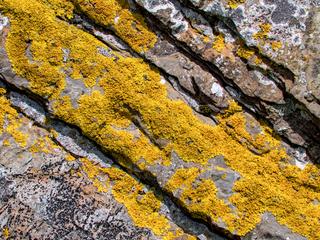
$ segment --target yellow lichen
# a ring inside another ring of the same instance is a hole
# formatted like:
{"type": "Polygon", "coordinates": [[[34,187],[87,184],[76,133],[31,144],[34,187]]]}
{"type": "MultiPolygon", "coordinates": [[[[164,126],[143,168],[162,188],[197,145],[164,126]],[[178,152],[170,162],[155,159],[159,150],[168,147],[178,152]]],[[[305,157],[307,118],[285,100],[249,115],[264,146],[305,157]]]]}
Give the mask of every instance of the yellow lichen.
{"type": "Polygon", "coordinates": [[[7,139],[6,138],[3,142],[3,145],[6,146],[10,146],[11,145],[9,140],[7,139]]]}
{"type": "MultiPolygon", "coordinates": [[[[269,211],[274,214],[279,222],[286,225],[295,232],[299,233],[313,240],[320,239],[320,232],[312,230],[320,228],[320,206],[313,204],[314,199],[320,199],[320,184],[319,169],[313,164],[302,170],[289,165],[285,151],[280,148],[280,142],[268,128],[263,125],[261,134],[252,137],[246,130],[246,119],[240,107],[234,101],[225,113],[219,117],[220,124],[214,127],[205,124],[195,117],[190,107],[181,101],[168,100],[165,86],[160,84],[160,74],[141,59],[119,56],[113,52],[118,58],[106,57],[98,53],[97,48],[108,48],[90,35],[77,28],[57,19],[57,11],[50,5],[39,0],[2,0],[0,4],[0,10],[10,18],[11,28],[5,45],[14,69],[17,74],[28,79],[32,91],[54,102],[53,110],[58,117],[81,128],[84,133],[102,146],[125,166],[131,169],[133,163],[143,170],[154,164],[171,165],[171,154],[174,150],[184,161],[200,163],[205,168],[209,159],[218,156],[223,156],[227,165],[243,177],[235,183],[234,194],[229,200],[235,207],[234,211],[225,203],[216,197],[216,187],[211,180],[189,183],[182,174],[172,175],[175,180],[169,181],[166,190],[172,193],[178,187],[183,186],[181,201],[192,214],[204,220],[224,221],[230,230],[235,230],[243,236],[259,223],[262,212],[269,211]],[[89,88],[95,84],[104,91],[93,91],[79,97],[77,109],[73,107],[70,96],[60,96],[66,85],[65,80],[68,70],[78,76],[80,81],[87,82],[89,88]],[[154,139],[166,140],[167,144],[161,147],[155,146],[142,131],[136,130],[137,135],[127,130],[133,123],[134,118],[139,118],[141,123],[154,139]],[[25,50],[28,46],[32,51],[33,63],[25,56],[25,50]],[[69,61],[63,62],[63,49],[70,49],[69,61]],[[261,151],[259,156],[248,149],[253,147],[261,151]],[[212,204],[216,204],[218,209],[212,209],[212,204]]],[[[166,231],[167,225],[163,226],[164,220],[155,213],[159,206],[154,197],[149,195],[136,198],[140,194],[135,191],[130,192],[129,186],[136,186],[132,181],[126,178],[127,186],[122,181],[116,182],[122,175],[115,170],[107,173],[115,184],[114,193],[123,204],[127,206],[130,216],[142,226],[154,221],[156,232],[166,231]],[[151,206],[139,206],[140,201],[145,202],[151,206]],[[136,213],[148,209],[142,216],[136,213]],[[148,214],[153,217],[158,219],[148,219],[148,214]],[[122,193],[130,194],[126,199],[122,193]],[[143,221],[144,216],[149,222],[143,221]]],[[[256,38],[262,40],[266,39],[271,25],[261,26],[256,38]]],[[[97,187],[101,176],[90,172],[91,167],[87,171],[94,177],[97,187]]],[[[6,114],[0,113],[0,123],[4,121],[6,114]]],[[[190,179],[196,179],[198,173],[192,169],[195,173],[190,179]]],[[[105,190],[108,185],[100,185],[100,190],[105,190]]],[[[103,14],[114,14],[113,10],[103,14]]],[[[100,10],[96,10],[97,16],[100,10]]]]}
{"type": "Polygon", "coordinates": [[[189,187],[195,180],[200,173],[201,172],[199,169],[195,168],[189,168],[185,169],[178,169],[168,182],[167,181],[166,188],[167,188],[174,191],[180,187],[189,187]]]}
{"type": "Polygon", "coordinates": [[[21,124],[18,120],[13,122],[12,122],[7,126],[6,131],[14,138],[15,142],[19,144],[22,147],[26,147],[27,143],[27,140],[28,136],[24,133],[19,130],[20,126],[21,128],[21,124]]]}
{"type": "Polygon", "coordinates": [[[211,41],[210,37],[206,36],[203,36],[203,42],[205,43],[209,43],[211,41]]]}
{"type": "Polygon", "coordinates": [[[255,53],[254,50],[248,48],[244,46],[240,46],[237,51],[237,55],[240,57],[245,59],[248,60],[253,56],[254,56],[255,53]]]}
{"type": "Polygon", "coordinates": [[[10,108],[7,107],[11,105],[10,104],[9,102],[5,97],[1,96],[0,97],[0,134],[2,134],[5,126],[4,126],[6,115],[12,115],[16,116],[18,114],[10,108]]]}
{"type": "Polygon", "coordinates": [[[56,144],[47,136],[43,137],[40,137],[36,139],[29,149],[30,152],[35,153],[39,153],[39,152],[48,154],[52,153],[54,148],[57,148],[56,144]]]}
{"type": "Polygon", "coordinates": [[[136,225],[140,227],[149,227],[151,222],[153,226],[152,228],[153,232],[157,235],[162,236],[168,232],[170,228],[169,222],[164,216],[159,214],[160,208],[161,203],[152,192],[148,192],[143,194],[139,194],[139,192],[143,192],[143,186],[139,184],[132,178],[122,172],[118,172],[116,178],[111,180],[115,180],[115,183],[113,187],[112,192],[117,200],[118,201],[126,206],[128,212],[136,225]]]}
{"type": "Polygon", "coordinates": [[[149,30],[143,18],[140,14],[134,13],[129,10],[129,6],[127,0],[72,0],[77,4],[78,8],[86,14],[97,23],[103,26],[114,29],[116,33],[132,47],[135,51],[140,52],[144,52],[148,50],[153,47],[157,40],[156,36],[153,32],[149,30]]]}
{"type": "Polygon", "coordinates": [[[165,240],[171,240],[176,239],[182,236],[187,237],[187,239],[193,240],[197,239],[192,236],[186,234],[179,228],[173,229],[166,217],[160,213],[161,200],[150,190],[145,190],[143,185],[122,170],[113,167],[105,168],[91,162],[87,159],[81,159],[82,167],[83,170],[96,187],[99,192],[106,192],[111,188],[112,193],[117,201],[123,204],[126,208],[135,225],[139,227],[151,229],[153,233],[165,240]],[[103,177],[108,179],[101,180],[103,177]]]}
{"type": "Polygon", "coordinates": [[[216,36],[212,46],[214,50],[215,49],[217,52],[221,53],[222,51],[225,47],[225,39],[223,34],[220,34],[216,36]]]}
{"type": "Polygon", "coordinates": [[[6,93],[6,89],[0,87],[0,95],[4,95],[6,93]]]}
{"type": "Polygon", "coordinates": [[[218,166],[215,168],[219,171],[225,171],[226,169],[222,167],[218,166]]]}
{"type": "Polygon", "coordinates": [[[237,8],[238,6],[246,2],[246,0],[228,0],[228,6],[233,9],[237,8]]]}
{"type": "MultiPolygon", "coordinates": [[[[18,112],[13,107],[9,101],[5,96],[0,96],[0,134],[6,133],[6,134],[10,135],[13,139],[20,147],[24,148],[28,147],[28,151],[32,153],[52,153],[53,149],[60,148],[47,136],[40,136],[35,139],[31,146],[28,146],[28,141],[31,142],[28,135],[28,131],[22,127],[26,125],[26,118],[19,116],[18,112]]],[[[10,139],[3,139],[3,146],[11,146],[11,143],[10,139]]]]}
{"type": "Polygon", "coordinates": [[[109,186],[109,184],[106,179],[103,181],[100,179],[102,174],[104,173],[104,168],[103,168],[87,159],[83,158],[84,159],[81,159],[82,166],[82,170],[86,173],[87,177],[91,180],[93,184],[97,189],[100,192],[108,192],[109,186]]]}
{"type": "Polygon", "coordinates": [[[268,36],[272,28],[272,25],[268,23],[264,23],[259,25],[260,30],[256,33],[253,36],[254,39],[258,41],[258,47],[260,50],[262,45],[263,46],[267,44],[270,46],[273,51],[276,51],[282,48],[282,42],[280,41],[275,41],[270,39],[269,36],[268,36]]]}
{"type": "Polygon", "coordinates": [[[203,180],[194,187],[190,186],[184,190],[182,194],[181,199],[186,202],[188,201],[187,208],[192,214],[194,216],[198,218],[205,219],[208,215],[214,222],[219,222],[219,218],[223,217],[222,218],[228,225],[230,231],[233,232],[235,229],[235,227],[231,225],[232,221],[235,219],[235,215],[232,213],[230,208],[225,204],[223,200],[217,198],[216,194],[217,190],[213,181],[207,179],[203,180]]]}
{"type": "Polygon", "coordinates": [[[227,118],[231,116],[236,113],[242,113],[242,107],[239,105],[234,101],[230,101],[229,104],[228,108],[226,109],[225,110],[223,114],[218,116],[220,119],[221,121],[221,117],[223,120],[223,118],[227,118]]]}
{"type": "Polygon", "coordinates": [[[67,154],[65,157],[66,160],[69,161],[75,161],[76,160],[75,157],[74,158],[71,154],[67,154]]]}
{"type": "Polygon", "coordinates": [[[258,56],[253,49],[251,49],[245,46],[240,46],[237,50],[236,54],[241,58],[245,59],[249,61],[250,60],[254,62],[254,63],[258,65],[262,63],[263,62],[261,58],[261,57],[258,56]]]}
{"type": "Polygon", "coordinates": [[[236,112],[230,116],[228,114],[226,119],[226,114],[218,117],[221,123],[221,126],[224,126],[225,131],[231,136],[235,139],[242,143],[246,147],[250,148],[250,145],[254,147],[257,151],[265,152],[278,147],[279,143],[278,139],[272,135],[272,131],[266,126],[261,126],[261,133],[253,135],[248,132],[246,128],[247,120],[242,112],[236,112]]]}
{"type": "Polygon", "coordinates": [[[282,44],[280,41],[272,41],[271,44],[272,49],[275,51],[279,50],[280,48],[281,50],[282,44]]]}
{"type": "MultiPolygon", "coordinates": [[[[320,170],[315,166],[311,166],[303,171],[286,163],[284,169],[280,168],[280,163],[286,161],[287,155],[283,149],[278,148],[279,142],[270,129],[262,124],[262,132],[253,138],[247,131],[245,127],[246,121],[239,108],[235,103],[230,103],[231,108],[223,115],[219,117],[220,125],[235,139],[239,139],[237,144],[230,138],[223,143],[214,142],[219,146],[221,155],[225,157],[226,162],[235,170],[240,173],[242,177],[240,181],[236,182],[234,189],[236,193],[228,200],[237,208],[235,213],[228,209],[227,205],[216,198],[215,194],[214,183],[205,181],[200,184],[195,181],[200,172],[195,169],[189,169],[177,170],[174,175],[167,184],[167,190],[170,191],[182,190],[182,204],[195,216],[204,219],[208,216],[212,219],[216,221],[221,218],[231,231],[236,230],[240,235],[244,235],[253,228],[260,220],[261,214],[267,211],[271,212],[275,215],[279,222],[288,226],[295,231],[309,237],[311,239],[316,239],[320,236],[311,229],[315,229],[304,223],[299,214],[300,213],[309,212],[303,215],[309,216],[308,221],[313,224],[320,218],[320,214],[315,211],[320,208],[312,203],[312,201],[319,198],[320,194],[319,187],[316,187],[320,179],[320,170]],[[257,148],[264,150],[267,146],[270,151],[262,156],[257,156],[239,145],[240,141],[243,146],[247,145],[239,140],[242,138],[247,138],[248,142],[257,148]],[[218,210],[212,208],[213,203],[219,206],[218,210]],[[293,173],[297,178],[292,180],[293,173]],[[194,184],[198,184],[199,187],[194,188],[194,184]],[[290,202],[290,206],[286,207],[287,202],[290,202]],[[295,200],[300,197],[301,202],[295,200]],[[236,134],[241,138],[236,138],[236,134]],[[294,184],[290,181],[293,180],[294,184]]],[[[319,226],[319,222],[315,225],[319,226]]]]}
{"type": "Polygon", "coordinates": [[[28,136],[21,131],[20,129],[22,126],[22,122],[18,115],[17,111],[10,106],[10,102],[7,100],[5,96],[0,96],[0,133],[1,135],[4,131],[5,132],[11,135],[17,144],[18,144],[22,147],[26,147],[27,143],[28,136]],[[6,120],[6,125],[5,123],[6,120]]]}
{"type": "Polygon", "coordinates": [[[74,6],[71,1],[63,0],[40,0],[44,3],[50,6],[55,12],[56,16],[65,19],[71,19],[73,16],[74,6]]]}
{"type": "Polygon", "coordinates": [[[263,61],[259,56],[255,56],[254,62],[256,62],[254,63],[258,65],[263,63],[263,61]]]}
{"type": "Polygon", "coordinates": [[[210,180],[202,180],[195,188],[193,184],[201,172],[198,168],[191,168],[189,169],[178,169],[172,177],[166,184],[166,189],[169,191],[174,191],[179,189],[182,193],[179,199],[181,200],[183,206],[188,209],[194,217],[206,219],[208,215],[212,218],[211,219],[217,222],[222,215],[225,219],[227,215],[232,215],[230,210],[226,204],[215,196],[217,191],[214,182],[210,180]]]}
{"type": "Polygon", "coordinates": [[[3,227],[2,234],[4,238],[4,239],[8,239],[10,235],[10,232],[8,227],[5,227],[4,229],[3,227]]]}
{"type": "Polygon", "coordinates": [[[272,25],[268,23],[264,23],[259,25],[260,30],[256,33],[253,35],[254,39],[258,40],[262,40],[263,41],[267,39],[268,37],[269,32],[271,31],[272,25]]]}

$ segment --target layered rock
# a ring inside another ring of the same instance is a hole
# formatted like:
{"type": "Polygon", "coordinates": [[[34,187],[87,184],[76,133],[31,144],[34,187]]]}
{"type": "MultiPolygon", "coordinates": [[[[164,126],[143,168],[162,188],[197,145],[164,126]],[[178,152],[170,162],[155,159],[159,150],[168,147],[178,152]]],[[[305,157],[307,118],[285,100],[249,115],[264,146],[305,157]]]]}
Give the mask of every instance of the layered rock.
{"type": "MultiPolygon", "coordinates": [[[[300,3],[305,12],[293,17],[305,24],[309,20],[309,30],[305,31],[297,25],[278,34],[281,21],[289,21],[284,14],[280,20],[276,17],[277,8],[269,7],[283,3],[263,3],[251,1],[187,1],[165,0],[160,1],[46,0],[5,0],[0,3],[1,19],[1,49],[0,72],[8,89],[14,90],[9,96],[12,104],[27,116],[20,118],[29,123],[31,139],[20,133],[23,123],[2,125],[6,130],[2,143],[5,154],[0,159],[9,172],[4,174],[4,186],[15,189],[17,195],[4,194],[9,201],[6,206],[19,206],[19,193],[25,199],[39,199],[39,208],[25,211],[40,219],[32,223],[43,227],[33,229],[33,237],[49,230],[59,238],[73,239],[74,234],[85,234],[79,238],[162,239],[214,239],[218,237],[196,221],[200,221],[226,237],[249,239],[280,239],[318,239],[320,224],[319,206],[320,192],[320,170],[312,161],[318,161],[319,134],[317,92],[317,74],[305,68],[305,61],[315,66],[318,48],[316,37],[311,34],[317,32],[317,4],[310,2],[300,3]],[[43,165],[32,158],[29,166],[30,142],[36,142],[41,148],[35,151],[45,160],[43,165]],[[16,160],[6,161],[8,152],[14,156],[19,154],[9,148],[14,140],[27,166],[16,160]],[[50,215],[49,211],[51,198],[57,198],[65,208],[61,212],[57,209],[50,215]],[[308,38],[303,44],[289,45],[287,35],[308,38]],[[51,149],[59,148],[58,157],[52,158],[44,154],[51,153],[51,149]],[[127,171],[157,189],[148,189],[127,171]],[[43,106],[30,108],[29,97],[43,106]],[[292,56],[295,51],[299,67],[285,55],[292,56]],[[265,19],[259,19],[265,9],[272,9],[265,19]],[[90,213],[86,218],[77,218],[81,210],[90,213]],[[311,98],[302,97],[301,92],[308,88],[311,98]],[[61,220],[68,211],[74,220],[61,220]],[[307,52],[311,54],[308,60],[299,60],[307,52]],[[188,216],[180,212],[178,217],[171,214],[182,209],[188,216]],[[81,132],[70,130],[70,126],[76,126],[81,132]],[[296,125],[302,122],[307,125],[304,129],[296,125]],[[309,84],[302,82],[303,76],[308,78],[309,84]],[[35,186],[33,192],[27,190],[29,185],[35,186]],[[270,18],[278,24],[273,29],[270,18]],[[95,142],[81,140],[85,136],[95,142]],[[271,127],[285,138],[278,137],[271,127]],[[53,147],[46,147],[54,138],[53,147]],[[109,166],[115,161],[118,167],[109,166]],[[61,222],[67,222],[65,230],[61,222]],[[39,126],[32,126],[34,120],[39,126]],[[25,176],[31,176],[26,183],[25,176]],[[17,177],[15,171],[21,171],[17,177]]],[[[8,237],[11,230],[27,223],[25,219],[11,223],[5,221],[3,235],[8,237]]],[[[2,96],[5,106],[1,109],[4,121],[13,109],[6,98],[2,96]]],[[[30,234],[28,229],[22,227],[16,234],[30,234]]],[[[4,217],[16,217],[15,213],[4,212],[4,217]]]]}
{"type": "Polygon", "coordinates": [[[0,222],[2,231],[2,237],[6,239],[101,239],[194,239],[196,235],[211,239],[220,237],[213,234],[204,226],[190,220],[168,199],[124,171],[87,139],[75,129],[55,120],[50,120],[43,109],[32,100],[16,92],[8,92],[1,88],[2,93],[6,93],[9,99],[5,95],[0,96],[1,102],[2,131],[0,136],[1,190],[0,200],[1,208],[0,222]],[[186,234],[175,222],[181,224],[194,234],[186,234]]]}
{"type": "MultiPolygon", "coordinates": [[[[308,1],[299,1],[292,3],[286,3],[282,1],[180,1],[176,0],[156,1],[135,1],[159,21],[164,29],[169,30],[173,37],[206,62],[223,78],[226,83],[238,89],[236,97],[254,111],[270,120],[276,130],[294,144],[308,148],[313,158],[317,161],[319,154],[319,145],[314,142],[318,138],[319,126],[319,106],[317,98],[319,77],[317,73],[317,53],[320,49],[316,39],[317,32],[319,4],[308,1]],[[306,122],[310,126],[306,129],[301,129],[300,125],[306,122]],[[197,9],[188,8],[190,4],[197,9]]],[[[229,90],[231,95],[235,90],[229,90]]]]}

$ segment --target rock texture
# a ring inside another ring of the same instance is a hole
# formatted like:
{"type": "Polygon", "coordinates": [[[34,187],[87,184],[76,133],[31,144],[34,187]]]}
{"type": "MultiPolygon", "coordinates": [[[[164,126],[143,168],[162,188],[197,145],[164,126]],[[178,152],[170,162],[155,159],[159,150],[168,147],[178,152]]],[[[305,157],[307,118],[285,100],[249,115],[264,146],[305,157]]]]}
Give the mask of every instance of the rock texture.
{"type": "Polygon", "coordinates": [[[320,142],[320,114],[319,43],[320,1],[227,0],[223,1],[165,0],[1,0],[0,5],[0,220],[1,237],[5,239],[227,239],[319,239],[320,219],[320,142]]]}

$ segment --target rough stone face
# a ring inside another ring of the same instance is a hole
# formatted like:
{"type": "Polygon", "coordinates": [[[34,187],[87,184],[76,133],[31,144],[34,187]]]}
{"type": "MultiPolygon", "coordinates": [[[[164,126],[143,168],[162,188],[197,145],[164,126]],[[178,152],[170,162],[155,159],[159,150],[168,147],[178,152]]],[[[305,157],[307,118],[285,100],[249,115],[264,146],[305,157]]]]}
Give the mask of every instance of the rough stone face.
{"type": "MultiPolygon", "coordinates": [[[[248,60],[250,64],[269,71],[269,77],[265,76],[261,79],[275,81],[276,84],[282,86],[281,90],[294,99],[295,103],[303,112],[296,112],[295,114],[298,119],[303,119],[301,122],[312,120],[314,125],[319,126],[319,94],[318,90],[319,86],[319,74],[317,74],[319,49],[319,38],[316,37],[319,31],[319,13],[320,1],[279,1],[275,0],[251,1],[179,1],[187,5],[191,4],[206,16],[220,19],[243,40],[244,45],[257,48],[259,57],[264,56],[268,57],[262,61],[254,59],[254,50],[238,48],[237,55],[248,60]],[[267,68],[263,65],[266,61],[269,62],[267,68]]],[[[295,144],[302,145],[308,145],[310,133],[304,133],[295,125],[293,121],[288,120],[291,116],[290,112],[286,113],[282,116],[277,112],[275,117],[276,106],[267,106],[268,118],[273,122],[275,129],[280,128],[282,133],[291,141],[295,144]],[[297,134],[300,135],[298,140],[297,134]]],[[[318,147],[310,146],[311,154],[318,147]]],[[[288,104],[284,105],[286,109],[291,102],[283,98],[288,104]]],[[[270,96],[267,96],[266,101],[271,101],[270,96]]],[[[274,102],[281,104],[279,99],[274,102]]],[[[310,138],[317,138],[316,134],[310,138]]],[[[318,127],[315,132],[319,132],[318,127]]],[[[150,1],[142,1],[146,3],[150,1]]]]}
{"type": "Polygon", "coordinates": [[[246,239],[272,240],[284,240],[288,239],[297,240],[305,240],[307,239],[303,237],[293,233],[287,228],[284,226],[279,225],[276,221],[275,217],[271,214],[269,213],[265,213],[262,217],[261,223],[249,234],[242,239],[246,239]]]}
{"type": "MultiPolygon", "coordinates": [[[[67,239],[161,239],[157,223],[167,223],[170,229],[161,229],[163,237],[174,236],[184,239],[194,239],[189,235],[185,234],[171,219],[184,226],[189,231],[206,239],[219,239],[219,236],[212,233],[204,226],[189,219],[168,199],[164,199],[157,213],[155,217],[163,221],[146,223],[146,227],[141,227],[142,222],[136,224],[132,218],[129,202],[120,202],[121,195],[117,195],[115,190],[117,179],[109,185],[105,183],[106,177],[103,173],[107,169],[114,171],[120,178],[123,173],[125,183],[129,184],[133,180],[133,188],[143,188],[138,196],[142,199],[145,194],[153,194],[147,186],[140,185],[139,181],[117,168],[111,166],[115,164],[93,144],[76,130],[62,123],[51,120],[50,124],[36,121],[44,110],[35,102],[16,92],[10,92],[11,102],[7,101],[6,109],[16,116],[5,125],[15,125],[17,121],[28,127],[16,129],[27,138],[27,143],[23,146],[15,141],[15,135],[10,138],[5,130],[0,137],[1,141],[0,149],[1,169],[1,210],[0,218],[1,228],[8,230],[8,237],[16,239],[22,239],[28,236],[32,238],[67,239]],[[31,119],[18,114],[13,107],[14,105],[31,119]],[[34,124],[44,124],[42,129],[34,124]],[[51,129],[52,135],[46,129],[51,129]]],[[[148,208],[148,201],[144,203],[136,202],[136,207],[142,211],[144,210],[143,204],[148,208]]],[[[125,197],[129,197],[125,193],[121,193],[125,197]]],[[[2,237],[7,238],[3,232],[2,237]]],[[[143,211],[137,214],[143,215],[143,211]]]]}
{"type": "Polygon", "coordinates": [[[256,0],[195,1],[163,0],[159,1],[119,0],[3,0],[0,4],[0,217],[1,237],[5,239],[82,239],[305,239],[319,240],[320,216],[320,171],[316,162],[320,162],[319,127],[319,73],[318,68],[319,43],[318,39],[319,5],[317,1],[278,1],[256,0]]]}

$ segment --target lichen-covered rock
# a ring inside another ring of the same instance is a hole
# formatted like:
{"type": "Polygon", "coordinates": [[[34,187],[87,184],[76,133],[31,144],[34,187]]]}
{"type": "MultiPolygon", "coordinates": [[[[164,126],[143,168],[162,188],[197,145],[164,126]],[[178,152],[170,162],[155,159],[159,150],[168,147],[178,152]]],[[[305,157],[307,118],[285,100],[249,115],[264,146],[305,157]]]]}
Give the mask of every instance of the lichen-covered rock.
{"type": "Polygon", "coordinates": [[[307,239],[297,234],[293,233],[287,227],[280,225],[276,221],[275,217],[272,214],[268,213],[264,213],[262,217],[261,223],[249,234],[243,238],[244,240],[248,239],[271,240],[284,240],[288,239],[297,240],[305,240],[307,239]]]}
{"type": "MultiPolygon", "coordinates": [[[[70,134],[71,128],[61,129],[61,125],[53,123],[46,128],[52,128],[52,134],[43,128],[35,126],[33,121],[18,113],[4,96],[1,96],[1,114],[5,121],[1,123],[0,148],[0,173],[1,193],[0,204],[1,208],[0,221],[3,239],[25,239],[26,237],[44,239],[175,239],[179,237],[185,239],[196,239],[190,235],[184,233],[182,229],[170,220],[172,216],[176,216],[180,214],[170,214],[171,208],[159,200],[159,196],[131,176],[115,166],[111,166],[112,162],[83,138],[79,146],[80,139],[74,138],[74,141],[68,141],[54,130],[53,126],[58,130],[64,130],[63,134],[70,134]],[[167,213],[162,209],[168,209],[167,213]],[[55,142],[59,142],[58,146],[55,142]]],[[[187,222],[187,226],[201,229],[204,236],[210,236],[205,227],[195,223],[187,222]]],[[[19,101],[19,94],[12,92],[16,105],[19,101]]],[[[25,107],[27,115],[32,107],[25,107]]],[[[73,130],[73,134],[77,134],[77,130],[73,130]]],[[[26,99],[22,99],[27,103],[26,99]]]]}
{"type": "MultiPolygon", "coordinates": [[[[43,238],[43,229],[56,237],[88,239],[142,239],[214,239],[218,237],[196,220],[205,223],[210,229],[230,238],[242,239],[318,239],[320,224],[320,172],[316,162],[320,153],[318,115],[319,106],[312,104],[311,95],[307,103],[291,90],[297,87],[302,92],[306,84],[299,85],[301,74],[315,72],[301,68],[289,69],[294,60],[282,59],[288,53],[283,44],[284,33],[273,32],[279,39],[270,39],[271,24],[259,24],[254,18],[267,9],[274,11],[272,3],[249,1],[189,1],[167,0],[156,1],[80,0],[4,0],[0,3],[1,19],[0,74],[9,92],[3,91],[0,120],[3,126],[2,138],[3,152],[0,158],[4,165],[3,182],[4,190],[1,194],[11,209],[19,207],[19,201],[25,202],[24,207],[39,228],[32,228],[32,236],[43,238]],[[27,164],[18,160],[17,156],[27,160],[27,164]],[[21,117],[13,106],[25,115],[21,117]],[[307,126],[302,128],[297,125],[302,122],[307,126]],[[12,143],[19,147],[11,150],[12,143]]],[[[19,230],[16,234],[30,234],[24,226],[29,220],[23,219],[11,225],[19,230]]],[[[313,47],[312,56],[317,56],[317,40],[309,33],[303,33],[313,47]]],[[[11,234],[6,222],[3,226],[3,236],[7,238],[11,234]]],[[[5,212],[3,219],[16,218],[15,212],[5,212]]],[[[314,20],[309,23],[314,33],[318,30],[314,20]]],[[[318,81],[310,77],[313,89],[318,87],[318,81]]],[[[293,35],[293,29],[287,29],[285,34],[293,35]]],[[[304,55],[300,45],[296,52],[304,55]]],[[[318,4],[302,3],[309,7],[318,4]]]]}
{"type": "Polygon", "coordinates": [[[314,106],[318,102],[312,99],[311,95],[315,98],[319,98],[318,87],[314,85],[312,86],[311,82],[316,82],[319,78],[316,72],[311,73],[309,69],[316,69],[318,64],[316,59],[319,51],[319,42],[317,37],[319,21],[319,13],[320,1],[301,0],[291,1],[268,0],[260,1],[208,1],[204,3],[200,3],[200,1],[188,1],[207,14],[223,18],[228,25],[238,32],[240,36],[244,39],[247,45],[258,47],[259,51],[277,63],[286,67],[292,71],[295,75],[295,80],[293,84],[287,84],[287,91],[297,98],[301,102],[316,116],[319,118],[319,106],[314,106]]]}
{"type": "Polygon", "coordinates": [[[264,1],[190,1],[199,11],[188,8],[188,1],[169,0],[161,1],[142,1],[135,1],[146,10],[162,24],[162,28],[168,29],[174,38],[186,46],[195,54],[207,62],[223,77],[225,82],[240,90],[240,94],[233,95],[235,90],[229,91],[231,95],[271,121],[277,131],[293,143],[307,148],[313,159],[317,160],[319,153],[319,145],[314,143],[314,139],[318,138],[319,126],[318,104],[312,94],[318,95],[318,77],[313,70],[314,76],[305,77],[308,71],[317,67],[316,58],[319,49],[317,41],[316,15],[310,8],[317,4],[307,1],[302,4],[286,4],[281,1],[276,1],[279,7],[287,6],[286,11],[274,10],[275,3],[261,3],[264,1]],[[273,13],[289,21],[285,16],[293,5],[301,7],[294,7],[298,13],[289,19],[294,19],[302,26],[292,23],[289,28],[281,22],[276,26],[263,19],[272,15],[273,13]],[[305,43],[290,41],[294,36],[308,39],[305,43]],[[297,127],[307,121],[311,129],[305,130],[297,127]],[[294,107],[295,111],[278,111],[281,107],[286,110],[294,107]],[[310,19],[309,30],[306,29],[306,21],[310,19]],[[297,65],[289,68],[288,63],[297,65]],[[204,16],[198,13],[204,12],[204,16]],[[293,116],[296,120],[292,121],[293,116]],[[311,82],[307,83],[306,79],[311,82]],[[299,62],[300,66],[295,62],[299,62]]]}

